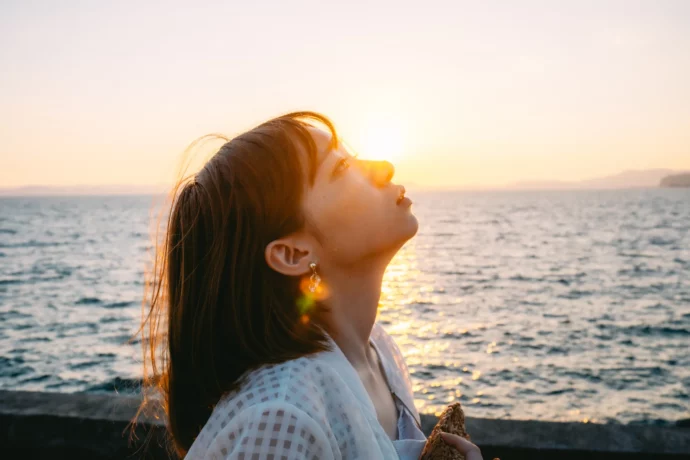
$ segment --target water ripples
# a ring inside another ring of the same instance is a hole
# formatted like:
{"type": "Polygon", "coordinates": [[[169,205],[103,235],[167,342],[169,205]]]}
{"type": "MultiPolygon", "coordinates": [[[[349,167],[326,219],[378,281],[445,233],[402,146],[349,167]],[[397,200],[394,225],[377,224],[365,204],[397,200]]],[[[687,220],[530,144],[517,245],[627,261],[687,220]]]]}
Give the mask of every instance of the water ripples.
{"type": "MultiPolygon", "coordinates": [[[[690,415],[690,190],[663,190],[524,192],[475,192],[411,193],[420,223],[419,235],[404,246],[386,272],[378,318],[396,339],[406,357],[420,412],[438,412],[455,399],[461,401],[470,415],[478,417],[664,424],[690,415]]],[[[0,198],[0,384],[1,388],[70,392],[136,392],[141,382],[141,353],[139,341],[131,339],[140,321],[143,271],[148,242],[151,197],[0,198]]]]}
{"type": "Polygon", "coordinates": [[[690,190],[629,190],[625,191],[428,193],[413,197],[421,228],[417,237],[405,246],[390,266],[385,281],[379,316],[406,354],[421,411],[440,412],[450,400],[461,400],[471,415],[498,418],[640,423],[666,423],[690,417],[690,353],[690,280],[688,274],[690,255],[690,190]]]}

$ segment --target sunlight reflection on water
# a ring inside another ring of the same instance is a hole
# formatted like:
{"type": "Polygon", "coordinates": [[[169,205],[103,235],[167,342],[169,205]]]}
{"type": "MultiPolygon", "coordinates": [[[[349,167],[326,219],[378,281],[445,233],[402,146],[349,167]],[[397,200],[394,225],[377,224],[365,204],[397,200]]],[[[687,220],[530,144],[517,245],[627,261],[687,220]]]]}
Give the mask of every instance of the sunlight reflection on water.
{"type": "Polygon", "coordinates": [[[415,212],[421,220],[419,236],[406,244],[386,271],[378,318],[396,340],[407,359],[420,411],[439,413],[450,401],[459,400],[473,416],[601,422],[683,418],[688,416],[690,373],[677,364],[690,365],[687,353],[682,352],[690,335],[690,292],[687,279],[690,211],[686,192],[666,193],[665,208],[650,205],[659,198],[650,190],[650,196],[621,192],[555,194],[559,208],[543,208],[538,194],[525,194],[523,206],[516,206],[517,199],[506,194],[472,196],[473,200],[439,200],[432,193],[416,200],[415,212]],[[667,228],[664,238],[649,235],[661,228],[667,228]],[[640,247],[640,238],[646,238],[655,246],[640,247]],[[459,216],[443,225],[449,214],[459,216]],[[633,217],[621,209],[635,209],[633,217]],[[657,304],[662,315],[652,315],[657,304]],[[637,228],[632,233],[621,230],[627,227],[637,228]],[[589,213],[587,220],[573,220],[589,213]],[[661,396],[650,395],[662,388],[661,396]]]}
{"type": "MultiPolygon", "coordinates": [[[[400,346],[410,370],[419,411],[436,412],[458,399],[471,416],[544,420],[639,421],[673,420],[690,417],[690,278],[690,190],[647,190],[552,192],[410,192],[420,224],[419,234],[402,248],[386,271],[379,308],[379,320],[400,346]]],[[[150,197],[5,198],[0,209],[0,385],[4,388],[71,392],[123,390],[140,379],[140,345],[127,343],[139,322],[144,255],[147,250],[150,197]]]]}

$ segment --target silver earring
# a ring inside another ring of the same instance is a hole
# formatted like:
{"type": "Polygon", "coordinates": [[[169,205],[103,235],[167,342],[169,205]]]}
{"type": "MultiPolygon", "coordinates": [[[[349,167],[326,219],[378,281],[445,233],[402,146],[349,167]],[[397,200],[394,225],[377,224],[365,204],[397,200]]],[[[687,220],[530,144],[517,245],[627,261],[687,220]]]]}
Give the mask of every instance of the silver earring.
{"type": "Polygon", "coordinates": [[[309,290],[313,293],[316,292],[317,289],[321,281],[321,279],[318,274],[316,270],[316,268],[317,264],[315,262],[311,262],[310,265],[309,265],[312,271],[312,274],[310,278],[309,290]]]}

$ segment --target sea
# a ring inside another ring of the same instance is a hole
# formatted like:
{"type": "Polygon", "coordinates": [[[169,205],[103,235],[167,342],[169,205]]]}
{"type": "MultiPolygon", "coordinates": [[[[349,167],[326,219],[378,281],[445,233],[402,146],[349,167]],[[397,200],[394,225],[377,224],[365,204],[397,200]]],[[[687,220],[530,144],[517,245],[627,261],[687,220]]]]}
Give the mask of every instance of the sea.
{"type": "MultiPolygon", "coordinates": [[[[469,417],[666,425],[690,418],[690,189],[648,189],[616,190],[504,191],[418,191],[409,193],[420,224],[418,234],[403,247],[388,267],[383,284],[378,319],[400,346],[410,371],[418,410],[423,413],[439,413],[449,402],[460,401],[469,417]]],[[[152,232],[161,199],[153,195],[0,197],[0,389],[76,393],[130,393],[138,391],[142,373],[142,349],[134,335],[141,320],[144,270],[151,256],[152,232]]]]}

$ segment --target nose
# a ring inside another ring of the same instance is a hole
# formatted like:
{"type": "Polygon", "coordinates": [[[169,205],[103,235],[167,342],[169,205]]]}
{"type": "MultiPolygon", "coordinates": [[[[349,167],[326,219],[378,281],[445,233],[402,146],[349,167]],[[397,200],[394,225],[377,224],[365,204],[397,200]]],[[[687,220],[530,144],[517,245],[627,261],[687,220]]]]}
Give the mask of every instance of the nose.
{"type": "Polygon", "coordinates": [[[377,186],[382,187],[386,185],[391,181],[395,171],[393,164],[388,161],[382,160],[359,160],[361,169],[368,178],[377,186]]]}

